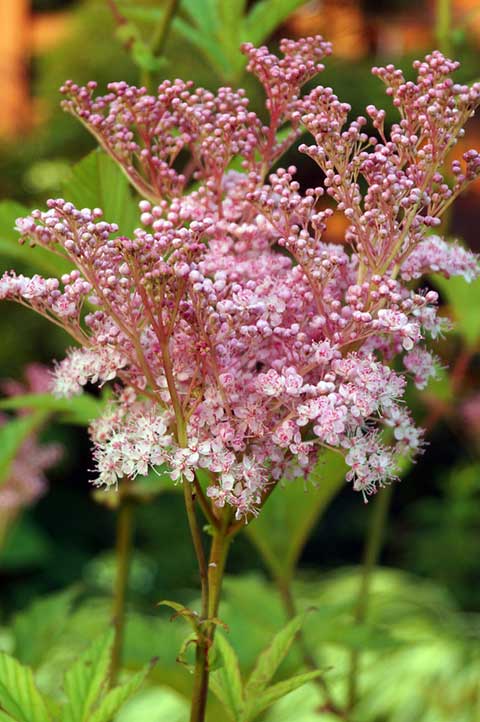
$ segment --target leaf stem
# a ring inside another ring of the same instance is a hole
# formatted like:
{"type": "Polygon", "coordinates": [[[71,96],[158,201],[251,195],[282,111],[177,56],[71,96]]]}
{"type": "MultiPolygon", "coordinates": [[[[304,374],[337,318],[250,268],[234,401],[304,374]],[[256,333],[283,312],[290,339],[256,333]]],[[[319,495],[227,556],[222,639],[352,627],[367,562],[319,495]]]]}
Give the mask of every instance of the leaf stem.
{"type": "Polygon", "coordinates": [[[114,687],[116,683],[122,660],[124,637],[126,602],[126,597],[132,548],[133,528],[133,501],[126,495],[122,493],[117,513],[116,538],[116,575],[113,605],[114,638],[110,671],[110,686],[114,687]]]}
{"type": "MultiPolygon", "coordinates": [[[[362,623],[366,618],[373,572],[378,560],[393,492],[393,484],[391,484],[379,492],[375,501],[367,538],[364,550],[359,590],[356,606],[354,612],[354,619],[357,624],[362,623]]],[[[349,719],[357,700],[360,654],[357,650],[351,652],[347,686],[347,719],[349,719]]]]}

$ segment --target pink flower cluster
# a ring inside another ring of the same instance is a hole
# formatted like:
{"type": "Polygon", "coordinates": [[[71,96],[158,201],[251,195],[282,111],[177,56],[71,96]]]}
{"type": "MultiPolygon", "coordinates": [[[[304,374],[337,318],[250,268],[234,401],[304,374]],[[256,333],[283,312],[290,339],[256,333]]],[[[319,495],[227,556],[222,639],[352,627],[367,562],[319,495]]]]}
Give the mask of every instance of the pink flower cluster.
{"type": "Polygon", "coordinates": [[[49,209],[17,222],[23,238],[67,256],[77,270],[59,280],[5,275],[0,282],[0,296],[28,305],[66,328],[80,344],[56,369],[55,393],[73,394],[86,383],[118,378],[117,398],[106,415],[91,426],[100,483],[108,486],[166,463],[174,480],[193,482],[200,468],[211,478],[207,493],[216,506],[232,505],[240,518],[258,510],[271,485],[281,478],[307,474],[322,448],[336,448],[350,467],[347,478],[365,497],[395,477],[397,455],[420,450],[423,441],[402,399],[409,374],[421,389],[435,372],[435,360],[422,344],[442,331],[442,321],[436,317],[437,293],[419,290],[409,282],[429,272],[478,277],[478,259],[468,251],[428,233],[454,198],[480,171],[479,155],[472,150],[464,155],[465,167],[454,164],[455,183],[450,187],[443,177],[446,158],[480,99],[480,85],[460,86],[449,77],[457,66],[436,51],[416,65],[418,81],[408,83],[394,66],[373,70],[385,82],[402,119],[386,133],[384,111],[368,106],[373,136],[366,134],[367,119],[359,117],[347,126],[348,106],[338,100],[331,89],[319,86],[301,98],[301,86],[322,68],[320,61],[331,49],[320,37],[282,42],[283,59],[246,44],[249,66],[265,87],[270,123],[265,126],[249,109],[243,92],[222,88],[215,94],[179,81],[161,83],[156,96],[122,83],[111,84],[108,95],[94,99],[94,83],[83,89],[69,82],[63,87],[65,108],[80,118],[131,179],[141,196],[141,223],[132,238],[118,237],[116,225],[101,220],[99,210],[79,210],[63,199],[48,202],[49,209]],[[286,123],[293,138],[302,126],[312,133],[316,144],[301,148],[322,167],[318,188],[301,189],[294,166],[265,175],[284,148],[276,133],[286,123]],[[350,221],[343,246],[321,240],[333,209],[321,205],[324,191],[350,221]],[[243,173],[229,168],[240,156],[243,173]],[[184,168],[180,169],[179,152],[189,154],[184,168]]]}

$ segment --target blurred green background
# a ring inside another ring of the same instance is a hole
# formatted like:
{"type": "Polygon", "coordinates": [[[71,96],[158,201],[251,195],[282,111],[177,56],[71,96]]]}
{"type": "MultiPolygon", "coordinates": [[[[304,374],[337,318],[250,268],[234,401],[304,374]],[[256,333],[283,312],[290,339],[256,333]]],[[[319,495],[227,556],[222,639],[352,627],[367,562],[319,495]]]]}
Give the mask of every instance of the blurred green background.
{"type": "MultiPolygon", "coordinates": [[[[376,502],[365,507],[346,483],[320,510],[304,543],[299,546],[298,603],[318,605],[320,617],[310,619],[306,637],[325,666],[333,665],[333,688],[341,694],[343,657],[351,648],[364,650],[363,693],[358,719],[368,722],[474,722],[480,718],[480,387],[480,283],[447,285],[434,277],[428,282],[440,292],[443,310],[458,323],[456,330],[438,344],[443,367],[438,380],[420,394],[411,391],[417,421],[429,429],[426,451],[394,487],[380,557],[382,566],[373,583],[370,636],[353,638],[348,624],[358,585],[357,573],[376,502]]],[[[477,2],[343,1],[273,2],[264,22],[242,27],[247,36],[240,37],[238,17],[228,20],[216,0],[182,0],[159,55],[154,30],[166,8],[160,0],[134,2],[35,0],[1,0],[7,50],[1,50],[0,183],[0,268],[32,272],[27,255],[16,252],[13,219],[26,208],[41,207],[47,198],[61,195],[72,165],[95,147],[91,137],[76,121],[60,110],[58,88],[67,77],[81,83],[95,78],[102,90],[111,79],[154,84],[164,78],[181,77],[212,89],[226,83],[246,87],[254,109],[262,113],[263,96],[254,81],[245,74],[237,40],[261,40],[275,46],[280,37],[322,33],[335,47],[319,82],[329,86],[359,114],[368,103],[389,107],[380,83],[370,75],[370,66],[392,61],[410,72],[411,60],[438,45],[463,61],[459,77],[466,83],[480,78],[480,10],[477,2]]],[[[41,441],[62,443],[64,456],[48,473],[48,491],[9,526],[0,551],[1,623],[0,645],[38,668],[44,689],[54,688],[65,661],[109,622],[109,597],[114,577],[115,514],[93,498],[89,480],[92,465],[87,434],[81,425],[63,424],[54,419],[41,430],[41,441]],[[27,639],[40,629],[48,641],[46,648],[30,649],[27,639]]],[[[154,607],[161,598],[189,600],[197,598],[197,575],[181,498],[168,490],[136,508],[134,557],[129,587],[130,620],[127,636],[126,664],[134,668],[152,656],[160,656],[153,680],[162,687],[163,716],[152,716],[158,688],[149,689],[119,721],[185,720],[183,696],[190,680],[175,658],[185,633],[178,622],[173,625],[154,607]]],[[[246,669],[284,617],[279,596],[252,535],[242,534],[233,546],[222,618],[230,624],[233,642],[246,669]]],[[[27,364],[61,358],[69,342],[65,335],[21,307],[2,304],[0,319],[0,377],[21,379],[27,364]]],[[[455,206],[444,232],[479,250],[480,188],[477,182],[455,206]]],[[[292,694],[264,717],[272,722],[330,719],[327,713],[319,715],[316,687],[292,694]]],[[[296,163],[303,183],[315,182],[315,166],[292,149],[284,163],[296,163]]],[[[480,147],[480,124],[472,118],[463,147],[480,147]]],[[[278,509],[270,520],[273,529],[285,531],[290,523],[278,509]]],[[[334,217],[329,240],[341,242],[342,221],[334,217]]],[[[263,4],[245,3],[244,13],[263,4]]]]}

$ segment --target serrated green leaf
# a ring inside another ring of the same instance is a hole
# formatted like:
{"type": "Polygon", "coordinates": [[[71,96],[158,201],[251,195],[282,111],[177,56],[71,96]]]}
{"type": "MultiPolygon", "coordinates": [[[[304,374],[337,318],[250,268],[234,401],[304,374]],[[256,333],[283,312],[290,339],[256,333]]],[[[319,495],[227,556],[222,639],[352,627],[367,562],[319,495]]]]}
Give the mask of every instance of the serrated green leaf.
{"type": "Polygon", "coordinates": [[[6,481],[10,472],[12,464],[21,447],[30,434],[37,430],[45,420],[47,415],[46,411],[37,411],[26,416],[15,417],[9,420],[0,427],[0,486],[6,481]]]}
{"type": "Polygon", "coordinates": [[[294,640],[303,623],[305,614],[301,614],[292,619],[287,625],[276,634],[272,641],[264,651],[260,654],[245,686],[244,690],[244,694],[247,704],[254,698],[262,694],[273,677],[280,665],[287,655],[294,640]]]}
{"type": "Polygon", "coordinates": [[[223,662],[223,666],[211,673],[210,682],[213,691],[222,703],[232,720],[238,720],[243,707],[243,686],[238,659],[236,654],[232,647],[223,634],[218,633],[215,639],[215,647],[221,657],[223,662]]]}
{"type": "Polygon", "coordinates": [[[305,489],[302,481],[286,482],[273,492],[263,508],[262,513],[246,527],[246,533],[258,549],[274,576],[282,578],[291,578],[299,557],[310,532],[343,483],[346,469],[344,459],[339,455],[330,450],[320,458],[310,475],[305,489]]]}
{"type": "Polygon", "coordinates": [[[322,672],[317,670],[300,674],[271,686],[262,694],[259,697],[251,699],[246,710],[240,718],[241,722],[251,722],[262,712],[277,701],[293,691],[301,687],[305,684],[321,676],[322,672]]]}
{"type": "Polygon", "coordinates": [[[104,406],[104,401],[89,394],[85,393],[69,399],[61,398],[57,398],[50,394],[27,394],[15,396],[0,400],[0,409],[9,410],[26,409],[24,408],[33,409],[47,413],[54,413],[60,415],[60,420],[69,423],[81,425],[87,425],[101,414],[104,406]]]}
{"type": "Polygon", "coordinates": [[[100,704],[88,719],[88,722],[111,722],[115,715],[126,701],[133,696],[144,682],[151,668],[150,664],[136,674],[126,683],[108,692],[100,704]]]}
{"type": "Polygon", "coordinates": [[[64,687],[68,701],[63,710],[62,722],[88,722],[93,707],[99,698],[107,683],[111,656],[111,651],[113,640],[113,630],[109,631],[90,646],[86,652],[78,659],[65,676],[64,687]]]}
{"type": "Polygon", "coordinates": [[[290,14],[304,3],[304,0],[261,0],[255,3],[243,23],[242,32],[242,41],[247,41],[257,45],[265,41],[280,24],[285,21],[290,14]]]}
{"type": "Polygon", "coordinates": [[[63,194],[66,199],[72,202],[79,208],[102,208],[106,221],[118,223],[120,234],[130,235],[139,223],[138,207],[131,193],[129,181],[115,162],[104,151],[94,150],[73,167],[70,175],[63,187],[63,194]]]}
{"type": "Polygon", "coordinates": [[[20,662],[31,665],[36,668],[48,654],[54,642],[62,632],[74,599],[78,590],[70,589],[34,601],[27,609],[17,614],[14,618],[12,628],[15,640],[15,654],[20,662]]]}
{"type": "Polygon", "coordinates": [[[22,665],[14,658],[4,653],[0,653],[0,703],[4,712],[12,717],[17,722],[50,722],[48,711],[44,701],[34,682],[32,670],[22,665]]]}
{"type": "Polygon", "coordinates": [[[16,218],[28,216],[30,212],[27,208],[20,204],[10,200],[0,201],[0,256],[1,260],[0,271],[9,270],[11,261],[18,261],[26,264],[36,272],[50,276],[60,275],[72,269],[72,264],[68,261],[39,246],[32,248],[25,244],[21,245],[19,241],[20,235],[15,229],[16,218]]]}

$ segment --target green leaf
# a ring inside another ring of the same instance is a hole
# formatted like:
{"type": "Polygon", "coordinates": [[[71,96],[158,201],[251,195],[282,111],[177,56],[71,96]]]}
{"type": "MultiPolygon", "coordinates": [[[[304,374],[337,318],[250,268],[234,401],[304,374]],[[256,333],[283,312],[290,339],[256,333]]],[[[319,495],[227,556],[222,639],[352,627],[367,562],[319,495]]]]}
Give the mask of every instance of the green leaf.
{"type": "Polygon", "coordinates": [[[9,715],[4,712],[0,709],[0,722],[15,722],[15,719],[9,715]]]}
{"type": "Polygon", "coordinates": [[[256,698],[252,698],[249,703],[247,708],[241,718],[241,722],[249,722],[257,717],[263,711],[280,699],[295,690],[307,683],[321,676],[322,674],[321,670],[317,670],[300,674],[278,683],[270,687],[262,694],[256,698]]]}
{"type": "Polygon", "coordinates": [[[259,656],[247,682],[244,691],[246,700],[249,705],[250,700],[257,697],[263,693],[280,665],[287,655],[294,640],[303,623],[305,615],[301,614],[292,619],[284,628],[277,633],[270,644],[259,656]]]}
{"type": "Polygon", "coordinates": [[[247,41],[251,42],[255,45],[261,43],[272,34],[275,29],[295,10],[303,4],[305,0],[261,0],[255,3],[244,21],[242,31],[242,41],[247,41]]]}
{"type": "Polygon", "coordinates": [[[182,0],[181,7],[186,13],[197,27],[207,34],[212,34],[212,31],[219,31],[218,14],[218,9],[216,0],[182,0]]]}
{"type": "Polygon", "coordinates": [[[230,77],[231,69],[227,58],[219,46],[218,40],[207,33],[204,33],[191,26],[188,22],[177,16],[173,21],[173,27],[186,39],[200,50],[217,73],[222,78],[230,77]]]}
{"type": "Polygon", "coordinates": [[[189,706],[186,699],[169,687],[152,687],[143,690],[124,706],[119,714],[116,718],[115,722],[186,722],[189,714],[189,706]]]}
{"type": "Polygon", "coordinates": [[[475,347],[480,339],[480,278],[469,284],[461,277],[453,277],[448,279],[436,274],[433,278],[435,284],[446,298],[455,324],[455,328],[461,335],[467,345],[471,348],[475,347]]]}
{"type": "Polygon", "coordinates": [[[129,182],[118,165],[104,151],[94,150],[72,168],[71,175],[63,187],[63,194],[66,199],[72,202],[79,208],[85,207],[90,208],[100,207],[103,211],[106,221],[118,223],[120,233],[130,235],[137,226],[139,215],[137,205],[131,193],[129,182]]]}
{"type": "Polygon", "coordinates": [[[342,456],[332,451],[328,451],[319,459],[306,484],[311,488],[304,489],[301,481],[287,482],[274,490],[264,507],[261,514],[246,527],[246,533],[258,549],[274,577],[287,578],[291,577],[308,536],[322,514],[343,483],[346,469],[342,456]]]}
{"type": "Polygon", "coordinates": [[[133,696],[144,682],[151,668],[150,664],[136,674],[126,683],[108,692],[98,707],[88,718],[88,722],[111,722],[115,715],[126,701],[133,696]]]}
{"type": "Polygon", "coordinates": [[[104,404],[103,400],[96,398],[89,394],[85,393],[69,399],[61,398],[57,398],[50,394],[28,394],[15,396],[0,400],[0,409],[8,410],[27,409],[35,409],[47,413],[54,413],[60,415],[60,420],[66,423],[82,425],[87,425],[101,414],[103,410],[104,404]]]}
{"type": "Polygon", "coordinates": [[[34,601],[26,610],[19,613],[14,617],[12,628],[15,640],[15,655],[20,661],[36,668],[48,654],[55,640],[59,637],[63,630],[74,599],[78,590],[70,589],[34,601]]]}
{"type": "Polygon", "coordinates": [[[236,654],[232,647],[223,634],[218,633],[215,639],[215,649],[219,652],[223,662],[223,666],[212,673],[210,679],[211,688],[233,720],[238,720],[243,707],[243,686],[238,659],[236,654]]]}
{"type": "Polygon", "coordinates": [[[26,207],[14,201],[7,200],[0,202],[0,257],[3,257],[0,269],[1,271],[9,269],[11,261],[18,261],[26,264],[36,272],[50,276],[60,275],[72,269],[72,265],[68,260],[61,258],[50,251],[38,246],[32,248],[25,244],[19,244],[20,235],[15,229],[16,218],[28,216],[30,212],[26,207]]]}
{"type": "Polygon", "coordinates": [[[0,703],[4,712],[9,715],[17,722],[51,722],[45,703],[34,682],[32,670],[22,665],[12,657],[4,653],[0,653],[0,703]]]}
{"type": "Polygon", "coordinates": [[[10,472],[11,466],[16,456],[26,439],[45,421],[47,414],[45,411],[38,411],[30,415],[13,418],[0,427],[0,486],[6,481],[10,472]]]}
{"type": "Polygon", "coordinates": [[[113,640],[113,631],[110,630],[92,644],[84,654],[80,657],[66,674],[64,686],[68,701],[63,711],[62,722],[88,722],[93,707],[107,684],[113,640]]]}

